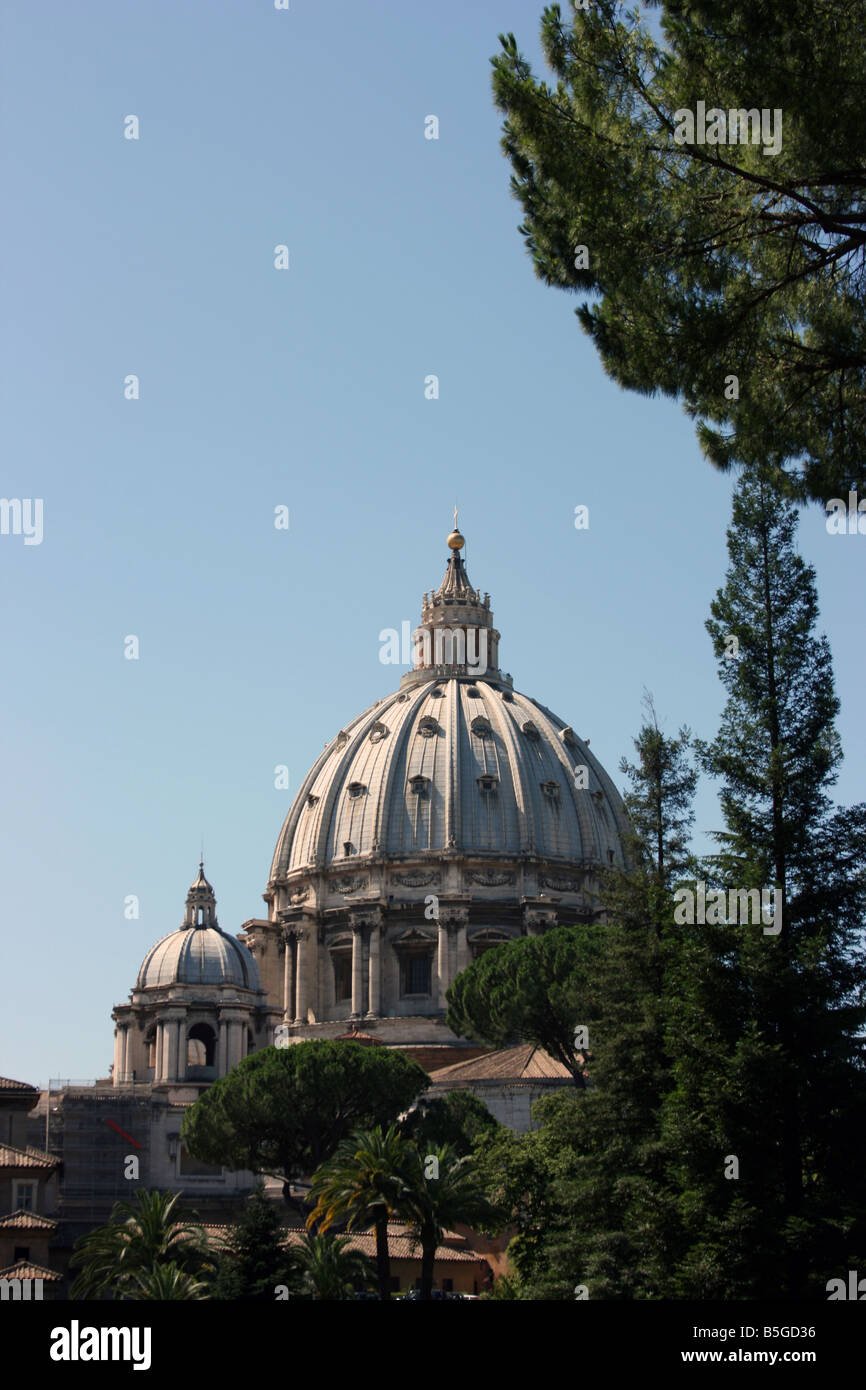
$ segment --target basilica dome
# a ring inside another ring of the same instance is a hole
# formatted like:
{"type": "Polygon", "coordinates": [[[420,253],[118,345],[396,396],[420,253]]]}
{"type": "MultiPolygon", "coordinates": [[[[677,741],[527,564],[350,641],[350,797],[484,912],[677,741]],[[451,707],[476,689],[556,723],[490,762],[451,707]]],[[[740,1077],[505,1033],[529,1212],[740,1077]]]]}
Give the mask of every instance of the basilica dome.
{"type": "Polygon", "coordinates": [[[586,745],[562,719],[530,697],[515,691],[497,671],[475,676],[438,675],[411,681],[406,689],[377,702],[351,721],[328,745],[304,781],[280,834],[271,868],[272,879],[312,867],[343,867],[355,857],[435,856],[448,849],[489,857],[535,855],[551,861],[606,864],[621,861],[622,807],[614,785],[586,745]]]}
{"type": "Polygon", "coordinates": [[[279,834],[267,884],[268,918],[245,922],[242,936],[259,965],[268,999],[281,1007],[288,1038],[342,1036],[347,1020],[394,1046],[420,1049],[419,1060],[427,1066],[438,1049],[467,1046],[445,1027],[447,987],[479,954],[504,942],[603,915],[598,893],[600,870],[625,863],[623,847],[630,828],[617,789],[582,737],[541,702],[514,689],[511,675],[502,671],[489,596],[471,585],[462,554],[466,542],[454,519],[444,577],[438,588],[423,596],[420,625],[412,636],[415,660],[394,691],[345,724],[332,738],[304,779],[279,834]]]}

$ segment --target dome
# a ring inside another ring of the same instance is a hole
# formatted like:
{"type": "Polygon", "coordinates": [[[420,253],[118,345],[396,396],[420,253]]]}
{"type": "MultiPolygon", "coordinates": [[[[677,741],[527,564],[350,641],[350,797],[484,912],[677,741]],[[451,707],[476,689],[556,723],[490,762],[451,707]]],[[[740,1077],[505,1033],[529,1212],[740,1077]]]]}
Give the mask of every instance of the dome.
{"type": "Polygon", "coordinates": [[[262,989],[258,968],[249,951],[240,941],[224,933],[218,926],[214,890],[206,878],[200,862],[198,875],[188,891],[184,920],[180,928],[165,936],[150,949],[140,968],[136,989],[146,989],[176,984],[191,985],[231,985],[253,990],[262,989]]]}
{"type": "Polygon", "coordinates": [[[147,989],[175,984],[194,985],[230,985],[258,991],[261,987],[258,969],[248,950],[237,940],[214,927],[181,927],[161,939],[147,954],[139,972],[136,989],[147,989]]]}
{"type": "Polygon", "coordinates": [[[493,628],[490,597],[471,586],[460,551],[466,542],[455,526],[447,540],[450,553],[440,589],[423,597],[421,626],[414,633],[415,665],[401,680],[400,689],[353,718],[327,745],[302,784],[282,828],[271,865],[271,884],[299,871],[342,866],[357,856],[379,858],[433,856],[454,852],[485,857],[531,856],[557,864],[604,865],[623,862],[621,842],[627,831],[626,813],[613,783],[581,738],[560,718],[536,700],[513,690],[511,678],[498,668],[499,633],[493,628]]]}
{"type": "Polygon", "coordinates": [[[377,702],[349,723],[328,745],[304,781],[283,826],[272,862],[271,879],[310,867],[342,865],[356,856],[413,856],[452,850],[486,856],[531,854],[554,861],[607,864],[622,861],[620,838],[626,826],[618,791],[584,742],[552,711],[488,673],[481,677],[462,675],[410,680],[408,688],[377,702]]]}

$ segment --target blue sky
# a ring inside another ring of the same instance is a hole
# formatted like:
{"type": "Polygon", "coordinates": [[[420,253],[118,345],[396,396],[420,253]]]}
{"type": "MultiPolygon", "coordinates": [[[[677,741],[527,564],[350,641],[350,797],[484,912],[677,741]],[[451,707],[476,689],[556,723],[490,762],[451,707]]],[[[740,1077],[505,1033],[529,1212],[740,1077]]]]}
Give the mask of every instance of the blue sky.
{"type": "MultiPolygon", "coordinates": [[[[639,725],[646,686],[670,732],[684,722],[712,737],[724,699],[703,621],[725,570],[731,484],[701,459],[690,423],[675,404],[625,394],[607,379],[572,313],[577,301],[536,281],[522,243],[490,90],[489,58],[508,29],[535,60],[541,0],[440,0],[439,5],[293,1],[287,13],[262,0],[4,2],[1,79],[4,228],[3,496],[44,499],[43,543],[0,535],[3,656],[0,1073],[34,1082],[105,1075],[112,1053],[111,1006],[126,999],[148,946],[179,924],[202,837],[224,930],[260,913],[273,846],[293,795],[315,755],[351,717],[395,687],[402,670],[380,664],[380,630],[418,621],[421,593],[439,583],[456,498],[471,581],[491,594],[504,669],[585,736],[613,776],[639,725]],[[576,505],[590,506],[590,530],[574,530],[576,505]],[[139,116],[140,140],[124,139],[124,117],[139,116]],[[140,377],[140,399],[124,400],[124,378],[140,377]],[[274,789],[276,765],[289,766],[290,790],[274,789]],[[277,505],[291,509],[288,532],[273,528],[277,505]],[[139,920],[124,920],[124,899],[139,896],[139,920]],[[124,637],[136,635],[141,659],[124,659],[124,637]],[[289,246],[289,270],[273,268],[278,244],[289,246]],[[425,400],[424,380],[439,376],[440,399],[425,400]],[[428,114],[439,117],[439,140],[423,138],[428,114]]],[[[846,758],[836,792],[843,803],[863,796],[862,537],[830,537],[815,507],[802,514],[800,548],[817,569],[823,624],[833,646],[846,758]]],[[[697,806],[702,833],[718,825],[714,790],[704,782],[697,806]]]]}

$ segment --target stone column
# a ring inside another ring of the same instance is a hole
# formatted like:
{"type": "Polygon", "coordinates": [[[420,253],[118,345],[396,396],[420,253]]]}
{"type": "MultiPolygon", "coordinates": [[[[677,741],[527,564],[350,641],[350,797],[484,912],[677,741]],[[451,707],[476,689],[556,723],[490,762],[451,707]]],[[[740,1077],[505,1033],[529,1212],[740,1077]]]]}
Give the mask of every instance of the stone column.
{"type": "Polygon", "coordinates": [[[156,1027],[156,1053],[154,1075],[154,1081],[159,1082],[163,1080],[165,1044],[164,1026],[161,1020],[158,1020],[156,1027]]]}
{"type": "Polygon", "coordinates": [[[378,923],[373,923],[370,928],[369,943],[369,1006],[366,1017],[371,1018],[379,1018],[381,1006],[381,957],[380,953],[381,935],[381,929],[378,923]]]}
{"type": "Polygon", "coordinates": [[[467,968],[471,961],[471,955],[467,937],[468,917],[468,909],[462,909],[454,913],[452,918],[454,922],[457,935],[456,954],[456,974],[460,973],[467,968]]]}
{"type": "Polygon", "coordinates": [[[225,1075],[228,1069],[228,1033],[229,1023],[225,1014],[221,1014],[219,1021],[219,1029],[216,1053],[216,1062],[217,1076],[221,1077],[225,1075]]]}
{"type": "Polygon", "coordinates": [[[181,1025],[174,1018],[164,1025],[167,1035],[167,1050],[166,1079],[173,1081],[178,1080],[179,1050],[179,1029],[181,1025]]]}
{"type": "Polygon", "coordinates": [[[125,1055],[126,1029],[117,1023],[114,1040],[114,1063],[112,1077],[113,1083],[116,1087],[125,1077],[125,1055]]]}
{"type": "Polygon", "coordinates": [[[450,982],[449,977],[449,935],[448,924],[440,917],[438,924],[437,979],[437,1007],[443,1011],[447,1010],[446,991],[450,982]]]}
{"type": "Polygon", "coordinates": [[[364,926],[359,923],[352,923],[352,975],[351,1018],[359,1019],[364,1011],[363,986],[363,952],[364,926]]]}
{"type": "Polygon", "coordinates": [[[297,951],[295,969],[295,1023],[306,1024],[307,1020],[308,1000],[308,980],[310,947],[309,932],[304,929],[298,929],[296,933],[297,951]]]}
{"type": "Polygon", "coordinates": [[[294,1018],[294,987],[295,983],[294,964],[294,940],[291,932],[287,931],[283,935],[284,950],[283,1018],[285,1022],[292,1023],[294,1018]]]}

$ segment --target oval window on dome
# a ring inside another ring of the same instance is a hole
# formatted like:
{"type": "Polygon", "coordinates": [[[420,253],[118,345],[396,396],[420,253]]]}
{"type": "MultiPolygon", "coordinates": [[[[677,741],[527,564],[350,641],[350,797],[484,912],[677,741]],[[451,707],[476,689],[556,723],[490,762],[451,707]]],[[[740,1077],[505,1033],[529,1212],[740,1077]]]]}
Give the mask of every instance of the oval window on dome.
{"type": "Polygon", "coordinates": [[[528,721],[523,724],[522,729],[523,734],[528,738],[532,740],[537,740],[541,737],[539,731],[536,725],[532,721],[528,721]]]}
{"type": "Polygon", "coordinates": [[[377,721],[372,727],[369,734],[369,738],[371,742],[375,743],[382,740],[388,735],[389,731],[388,727],[381,721],[377,721]]]}
{"type": "Polygon", "coordinates": [[[426,716],[419,721],[418,731],[421,736],[427,738],[433,737],[440,732],[440,726],[437,720],[431,716],[426,716]]]}
{"type": "Polygon", "coordinates": [[[472,685],[466,687],[466,693],[469,698],[480,698],[480,693],[477,687],[472,685]]]}
{"type": "Polygon", "coordinates": [[[492,736],[492,729],[488,720],[480,716],[478,716],[472,720],[470,727],[473,733],[480,739],[486,739],[492,736]]]}

